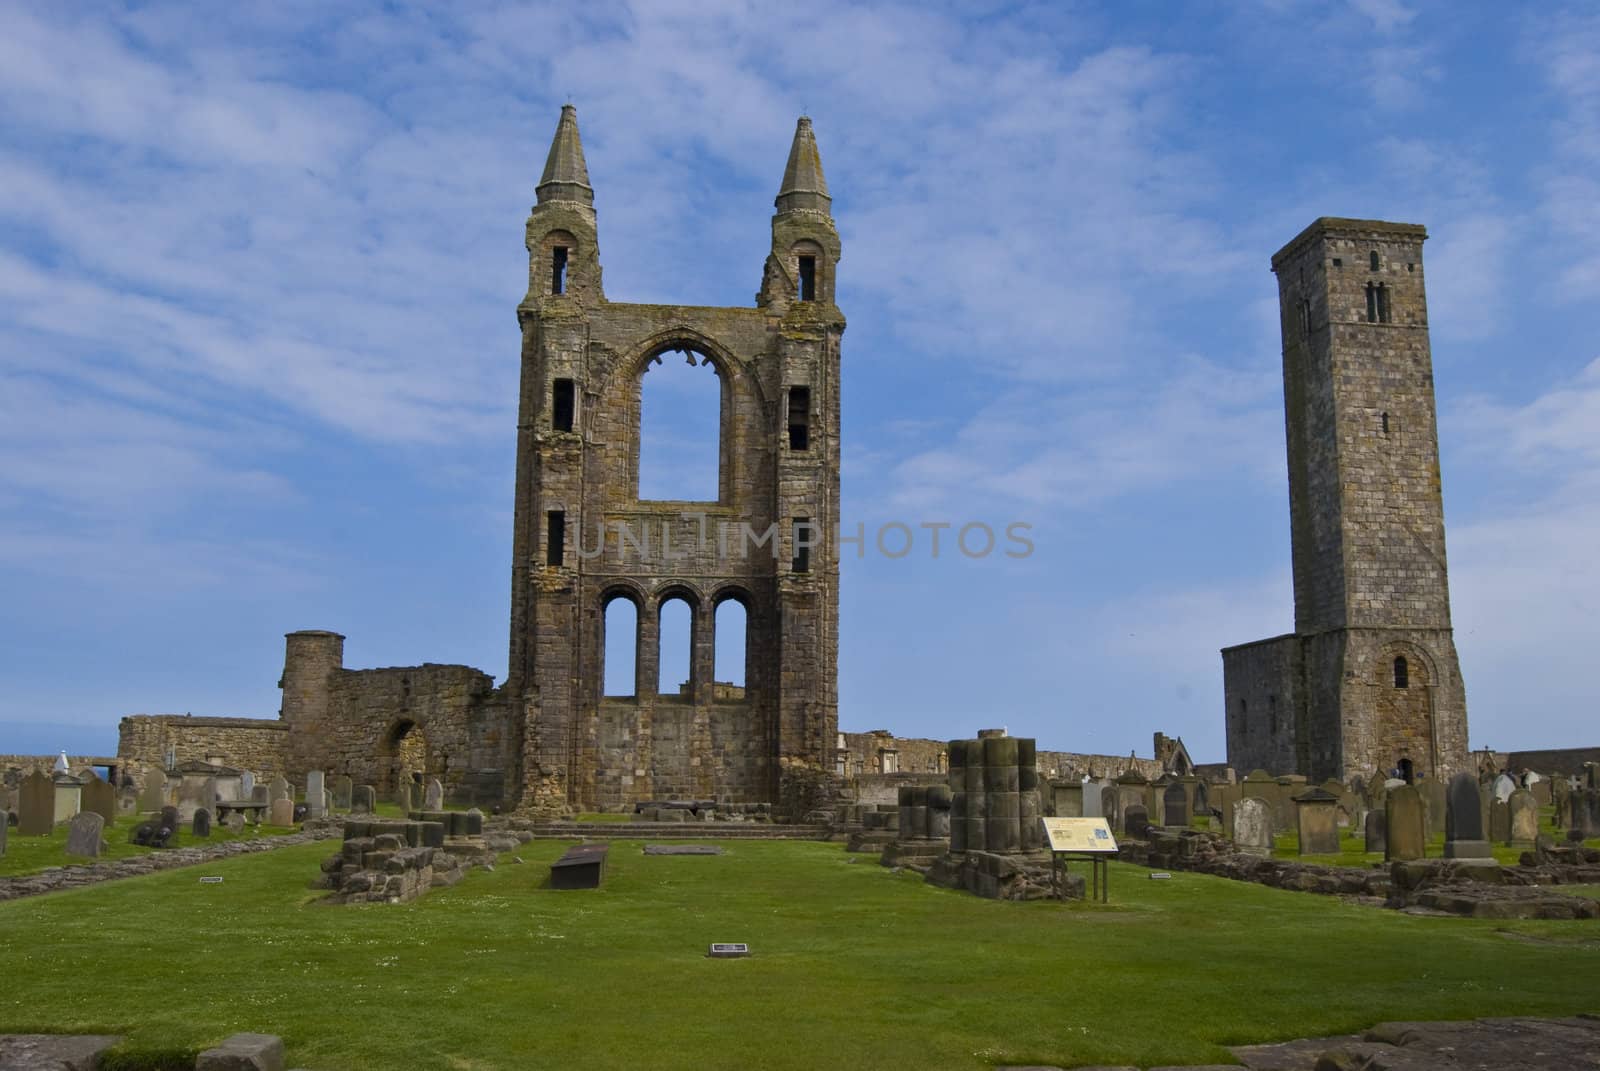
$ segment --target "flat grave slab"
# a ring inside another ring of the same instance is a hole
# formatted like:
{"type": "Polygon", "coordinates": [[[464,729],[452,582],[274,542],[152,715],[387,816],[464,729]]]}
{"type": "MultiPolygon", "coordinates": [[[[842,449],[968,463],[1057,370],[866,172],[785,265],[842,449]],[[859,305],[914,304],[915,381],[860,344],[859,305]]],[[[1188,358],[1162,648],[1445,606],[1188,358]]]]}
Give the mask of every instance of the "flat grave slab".
{"type": "Polygon", "coordinates": [[[609,851],[609,844],[581,844],[568,849],[563,856],[551,865],[550,884],[551,889],[583,889],[598,888],[603,881],[606,861],[609,851]]]}

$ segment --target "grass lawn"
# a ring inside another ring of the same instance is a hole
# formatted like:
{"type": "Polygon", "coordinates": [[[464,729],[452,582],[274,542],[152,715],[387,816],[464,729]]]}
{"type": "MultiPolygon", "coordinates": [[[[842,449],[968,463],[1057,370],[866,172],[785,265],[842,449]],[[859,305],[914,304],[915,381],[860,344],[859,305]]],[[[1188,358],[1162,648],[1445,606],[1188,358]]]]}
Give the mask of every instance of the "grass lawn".
{"type": "Polygon", "coordinates": [[[548,891],[546,865],[569,845],[551,840],[519,848],[525,866],[508,861],[410,905],[320,906],[306,885],[333,844],[309,845],[0,905],[0,1031],[126,1032],[139,1048],[203,1046],[239,1030],[284,1035],[291,1065],[325,1069],[594,1067],[707,1068],[985,1068],[997,1063],[1150,1064],[1228,1061],[1223,1045],[1354,1031],[1381,1020],[1600,1011],[1600,991],[1580,984],[1600,955],[1600,924],[1422,918],[1184,872],[1157,883],[1144,868],[1111,864],[1111,906],[995,903],[932,887],[829,843],[734,842],[718,857],[643,857],[638,841],[613,843],[608,881],[601,891],[548,891]],[[710,941],[748,941],[755,955],[738,961],[704,958],[710,941]],[[223,875],[223,884],[199,885],[200,873],[223,875]]]}
{"type": "MultiPolygon", "coordinates": [[[[66,855],[68,823],[59,824],[49,836],[23,836],[14,828],[8,831],[6,852],[0,859],[0,876],[20,876],[35,873],[51,867],[87,865],[94,862],[121,859],[147,854],[157,850],[128,843],[132,830],[148,816],[122,816],[105,829],[102,836],[108,847],[98,860],[66,855]]],[[[187,826],[180,830],[174,847],[192,847],[260,836],[281,835],[296,832],[293,828],[262,825],[258,831],[247,825],[243,834],[236,836],[214,821],[210,838],[194,837],[187,826]]]]}

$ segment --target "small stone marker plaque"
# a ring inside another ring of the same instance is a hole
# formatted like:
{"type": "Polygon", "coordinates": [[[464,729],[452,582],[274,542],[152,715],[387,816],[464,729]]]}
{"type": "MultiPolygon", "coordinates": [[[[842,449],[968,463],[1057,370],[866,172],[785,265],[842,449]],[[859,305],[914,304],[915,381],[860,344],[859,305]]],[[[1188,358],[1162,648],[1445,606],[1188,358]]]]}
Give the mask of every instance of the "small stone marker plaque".
{"type": "Polygon", "coordinates": [[[224,880],[223,876],[203,876],[198,879],[200,884],[221,884],[224,880]]]}
{"type": "Polygon", "coordinates": [[[1046,817],[1041,819],[1051,851],[1063,851],[1099,853],[1117,853],[1119,849],[1106,819],[1099,817],[1046,817]]]}
{"type": "Polygon", "coordinates": [[[720,846],[710,845],[646,845],[643,850],[643,854],[649,856],[707,856],[723,854],[723,850],[720,846]]]}
{"type": "Polygon", "coordinates": [[[712,943],[707,954],[709,958],[738,958],[750,955],[749,945],[745,943],[712,943]]]}

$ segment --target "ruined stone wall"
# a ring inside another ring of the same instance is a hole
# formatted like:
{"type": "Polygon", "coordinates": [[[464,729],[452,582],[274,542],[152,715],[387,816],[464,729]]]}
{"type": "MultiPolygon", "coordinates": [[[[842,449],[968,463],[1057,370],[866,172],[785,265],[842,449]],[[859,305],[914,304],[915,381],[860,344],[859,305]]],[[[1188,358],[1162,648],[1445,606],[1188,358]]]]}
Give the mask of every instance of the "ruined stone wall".
{"type": "Polygon", "coordinates": [[[504,695],[520,710],[518,805],[541,812],[624,807],[641,800],[684,796],[771,803],[788,768],[829,769],[836,722],[837,550],[830,537],[799,561],[794,526],[804,518],[830,534],[838,524],[838,348],[845,321],[832,300],[839,249],[808,119],[796,131],[808,162],[773,219],[773,245],[755,307],[738,308],[620,303],[607,300],[602,284],[595,211],[573,110],[566,108],[524,233],[530,261],[528,290],[518,309],[522,338],[509,673],[504,695]],[[717,378],[720,400],[718,485],[714,502],[668,502],[640,500],[640,404],[644,377],[656,361],[686,359],[717,378]],[[604,696],[605,609],[615,599],[628,599],[636,608],[635,683],[630,696],[604,696]],[[746,671],[741,702],[714,687],[715,609],[731,599],[747,611],[746,671]],[[688,686],[658,684],[660,611],[671,600],[685,601],[693,616],[688,686]],[[814,292],[800,293],[800,256],[817,266],[814,292]],[[772,537],[767,547],[747,548],[744,530],[772,537]],[[809,397],[805,414],[789,413],[793,398],[809,397]],[[796,421],[807,428],[802,442],[788,433],[796,421]]]}
{"type": "Polygon", "coordinates": [[[174,753],[174,765],[190,761],[212,762],[267,777],[288,771],[285,766],[289,724],[279,720],[179,715],[131,715],[120,719],[118,757],[136,777],[149,767],[166,768],[169,749],[174,753]]]}
{"type": "Polygon", "coordinates": [[[511,757],[510,710],[494,692],[493,678],[469,666],[426,664],[412,667],[336,671],[330,680],[328,730],[310,768],[350,776],[355,783],[375,785],[382,793],[391,793],[401,778],[415,772],[442,780],[449,799],[462,803],[500,804],[511,757]],[[415,734],[421,736],[425,765],[421,771],[407,770],[401,760],[402,745],[415,734]]]}
{"type": "MultiPolygon", "coordinates": [[[[948,742],[922,738],[900,738],[880,730],[864,733],[839,733],[845,745],[841,752],[846,769],[842,776],[863,786],[876,784],[868,779],[875,775],[888,776],[880,767],[882,751],[891,750],[897,754],[897,773],[911,776],[907,783],[924,783],[917,775],[948,771],[948,742]]],[[[1063,751],[1036,750],[1036,767],[1042,779],[1080,779],[1091,771],[1099,777],[1116,777],[1131,766],[1151,781],[1166,772],[1158,759],[1063,751]]]]}
{"type": "Polygon", "coordinates": [[[1582,776],[1588,763],[1600,764],[1600,747],[1519,751],[1509,752],[1500,768],[1518,772],[1526,769],[1546,775],[1582,776]]]}
{"type": "Polygon", "coordinates": [[[1277,774],[1297,771],[1297,724],[1301,709],[1301,641],[1297,636],[1289,635],[1223,650],[1228,765],[1242,771],[1261,769],[1277,774]]]}

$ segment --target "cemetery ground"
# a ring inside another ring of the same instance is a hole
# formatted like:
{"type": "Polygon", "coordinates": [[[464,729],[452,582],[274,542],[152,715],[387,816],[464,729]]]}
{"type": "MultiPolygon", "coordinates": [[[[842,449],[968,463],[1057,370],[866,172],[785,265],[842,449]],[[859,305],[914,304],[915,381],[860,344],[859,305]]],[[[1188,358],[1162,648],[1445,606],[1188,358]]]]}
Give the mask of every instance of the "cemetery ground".
{"type": "MultiPolygon", "coordinates": [[[[47,836],[25,836],[11,829],[4,854],[0,856],[0,877],[15,877],[38,873],[50,867],[78,866],[145,855],[159,850],[130,844],[130,834],[148,815],[119,817],[102,832],[105,849],[98,859],[73,856],[66,854],[68,824],[58,824],[47,836]]],[[[196,837],[187,826],[180,829],[171,847],[199,847],[262,836],[288,835],[297,831],[297,827],[249,826],[240,834],[233,834],[224,825],[216,823],[209,837],[196,837]]]]}
{"type": "Polygon", "coordinates": [[[125,1066],[160,1067],[159,1053],[192,1053],[240,1030],[283,1035],[291,1065],[325,1069],[590,1067],[713,1068],[987,1068],[999,1064],[1175,1064],[1231,1061],[1223,1046],[1359,1031],[1381,1021],[1597,1012],[1600,992],[1585,983],[1600,952],[1600,926],[1582,922],[1515,922],[1423,917],[1185,872],[1157,882],[1144,867],[1111,863],[1111,904],[990,901],[943,889],[827,842],[725,841],[723,856],[643,856],[640,842],[613,841],[607,879],[600,890],[550,891],[547,866],[572,842],[531,841],[453,886],[406,905],[325,906],[307,886],[332,844],[300,846],[0,905],[0,1032],[125,1033],[125,1066]],[[713,961],[704,952],[713,941],[748,942],[750,958],[713,961]]]}

